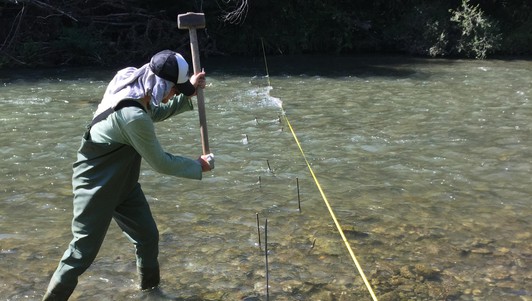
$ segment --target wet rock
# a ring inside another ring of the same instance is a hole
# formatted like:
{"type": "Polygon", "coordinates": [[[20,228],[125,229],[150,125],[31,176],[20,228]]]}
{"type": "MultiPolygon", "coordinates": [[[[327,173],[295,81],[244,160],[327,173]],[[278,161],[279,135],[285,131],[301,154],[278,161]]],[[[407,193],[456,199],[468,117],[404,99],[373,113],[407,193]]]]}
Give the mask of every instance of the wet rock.
{"type": "Polygon", "coordinates": [[[266,291],[266,287],[265,282],[256,282],[254,285],[254,291],[257,292],[264,292],[266,291]]]}
{"type": "Polygon", "coordinates": [[[291,294],[295,294],[299,293],[299,292],[303,286],[303,284],[301,281],[292,279],[293,280],[287,280],[282,282],[281,284],[281,288],[283,292],[291,294]]]}
{"type": "Polygon", "coordinates": [[[464,292],[464,294],[469,295],[478,296],[482,294],[482,291],[479,289],[466,289],[464,292]]]}
{"type": "Polygon", "coordinates": [[[354,226],[347,225],[342,228],[343,231],[346,236],[347,237],[351,239],[364,238],[370,237],[368,233],[357,230],[354,226]]]}
{"type": "Polygon", "coordinates": [[[464,257],[468,256],[471,252],[471,250],[469,249],[462,249],[459,251],[460,255],[460,256],[464,257]]]}
{"type": "Polygon", "coordinates": [[[393,276],[390,280],[390,284],[394,286],[398,286],[404,284],[405,279],[401,277],[397,276],[393,276]]]}
{"type": "Polygon", "coordinates": [[[505,247],[500,247],[499,249],[498,247],[494,253],[494,255],[500,256],[507,255],[509,252],[510,254],[510,249],[505,247]]]}
{"type": "Polygon", "coordinates": [[[496,241],[492,239],[488,239],[478,238],[471,241],[461,248],[460,253],[460,255],[465,256],[472,254],[483,255],[488,255],[493,254],[494,247],[493,244],[496,241]]]}
{"type": "Polygon", "coordinates": [[[371,272],[371,282],[378,291],[387,292],[378,298],[380,300],[457,300],[462,295],[462,291],[454,279],[452,274],[426,264],[421,263],[414,265],[405,265],[394,269],[393,266],[382,266],[383,269],[371,272]]]}
{"type": "Polygon", "coordinates": [[[515,235],[515,239],[519,241],[530,239],[532,236],[532,232],[526,231],[528,232],[524,232],[516,233],[515,235]]]}
{"type": "Polygon", "coordinates": [[[394,301],[399,300],[399,294],[397,292],[393,291],[392,292],[388,292],[379,296],[379,300],[382,301],[394,301]]]}
{"type": "Polygon", "coordinates": [[[388,279],[390,284],[396,287],[401,287],[401,290],[412,290],[416,289],[421,293],[426,294],[425,285],[417,285],[427,281],[432,281],[439,280],[441,276],[441,272],[439,269],[435,268],[422,264],[417,264],[414,266],[402,266],[397,274],[388,279]]]}
{"type": "Polygon", "coordinates": [[[487,255],[492,254],[492,251],[486,248],[474,248],[476,249],[471,249],[470,253],[471,252],[473,254],[487,255]]]}
{"type": "Polygon", "coordinates": [[[206,293],[203,297],[204,301],[209,301],[222,300],[225,294],[225,293],[221,291],[216,291],[218,292],[210,292],[206,293]]]}
{"type": "Polygon", "coordinates": [[[336,299],[334,295],[331,291],[326,290],[322,290],[312,294],[312,295],[310,299],[313,300],[328,301],[332,301],[336,299]]]}
{"type": "Polygon", "coordinates": [[[429,291],[433,288],[428,289],[430,288],[426,285],[420,284],[421,283],[417,283],[412,286],[414,286],[414,290],[413,290],[416,294],[417,295],[425,295],[425,296],[429,295],[429,291]]]}
{"type": "Polygon", "coordinates": [[[471,245],[473,248],[486,247],[493,244],[496,241],[492,239],[488,239],[478,238],[480,239],[475,239],[471,244],[471,245]]]}
{"type": "MultiPolygon", "coordinates": [[[[140,299],[144,301],[155,301],[172,300],[183,300],[182,298],[178,299],[178,297],[170,295],[159,288],[157,288],[147,291],[143,291],[140,299]]],[[[188,298],[184,300],[190,301],[194,301],[194,299],[193,299],[188,298]]]]}
{"type": "Polygon", "coordinates": [[[439,279],[441,275],[441,271],[439,269],[430,267],[423,264],[416,264],[414,267],[414,272],[416,275],[428,280],[435,280],[439,279]]]}
{"type": "Polygon", "coordinates": [[[415,278],[415,276],[412,272],[409,266],[402,266],[399,271],[401,276],[405,278],[411,279],[415,278]]]}

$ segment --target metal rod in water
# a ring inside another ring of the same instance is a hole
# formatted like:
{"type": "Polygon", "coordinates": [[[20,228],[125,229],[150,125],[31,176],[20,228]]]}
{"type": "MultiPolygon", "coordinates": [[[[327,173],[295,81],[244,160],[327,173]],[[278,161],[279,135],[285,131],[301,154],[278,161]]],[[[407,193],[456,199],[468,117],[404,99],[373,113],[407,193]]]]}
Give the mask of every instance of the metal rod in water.
{"type": "Polygon", "coordinates": [[[297,177],[296,179],[297,191],[298,207],[299,212],[301,212],[301,205],[300,194],[299,181],[297,177]]]}
{"type": "Polygon", "coordinates": [[[270,172],[274,172],[273,171],[270,166],[269,160],[267,160],[268,169],[270,172]]]}
{"type": "Polygon", "coordinates": [[[260,228],[259,217],[259,213],[256,213],[257,232],[258,234],[258,241],[259,249],[263,248],[261,246],[261,239],[260,228]]]}
{"type": "Polygon", "coordinates": [[[266,300],[269,301],[269,276],[268,257],[267,236],[267,231],[268,221],[266,218],[265,223],[265,245],[264,249],[265,255],[265,262],[266,280],[266,300]]]}
{"type": "Polygon", "coordinates": [[[264,45],[264,41],[262,37],[261,36],[261,41],[263,53],[265,66],[266,70],[266,72],[268,80],[268,85],[271,86],[271,84],[269,74],[268,65],[267,63],[265,50],[264,45]]]}
{"type": "Polygon", "coordinates": [[[308,251],[308,254],[310,254],[314,248],[316,243],[316,240],[318,239],[314,238],[313,242],[312,240],[312,245],[310,247],[308,251]]]}

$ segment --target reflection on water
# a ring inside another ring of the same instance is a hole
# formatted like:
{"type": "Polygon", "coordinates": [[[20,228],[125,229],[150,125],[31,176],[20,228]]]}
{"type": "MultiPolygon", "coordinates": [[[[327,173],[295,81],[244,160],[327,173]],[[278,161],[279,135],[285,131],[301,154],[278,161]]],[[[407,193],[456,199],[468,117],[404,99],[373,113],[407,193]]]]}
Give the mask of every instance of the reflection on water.
{"type": "MultiPolygon", "coordinates": [[[[264,300],[265,284],[264,254],[258,245],[256,213],[260,216],[261,232],[267,217],[271,300],[372,300],[336,229],[287,125],[280,117],[284,110],[379,300],[528,300],[532,299],[530,182],[531,176],[532,63],[528,61],[481,61],[403,60],[395,58],[329,59],[328,66],[319,66],[320,60],[294,58],[287,62],[273,57],[270,63],[272,89],[267,85],[261,61],[212,62],[206,98],[210,145],[217,158],[215,171],[200,182],[159,175],[144,163],[141,181],[160,229],[163,289],[167,295],[192,300],[264,300]],[[298,212],[296,178],[299,182],[302,212],[298,212]]],[[[0,295],[10,300],[39,300],[60,257],[70,239],[71,199],[71,165],[84,130],[113,72],[69,69],[0,74],[1,131],[0,268],[3,277],[0,295]]],[[[143,300],[151,298],[137,292],[133,250],[117,227],[112,226],[96,261],[82,277],[72,300],[143,300]]],[[[158,136],[168,152],[195,157],[201,152],[196,111],[157,125],[158,136]]]]}

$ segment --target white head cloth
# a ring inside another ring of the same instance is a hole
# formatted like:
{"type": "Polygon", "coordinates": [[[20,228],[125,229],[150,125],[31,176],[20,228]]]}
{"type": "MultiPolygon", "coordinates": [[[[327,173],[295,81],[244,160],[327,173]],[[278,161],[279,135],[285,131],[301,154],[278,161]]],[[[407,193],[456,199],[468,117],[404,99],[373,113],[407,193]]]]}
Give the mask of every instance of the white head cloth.
{"type": "Polygon", "coordinates": [[[121,100],[128,99],[142,99],[148,95],[150,98],[150,106],[158,107],[162,100],[170,91],[174,84],[155,75],[149,68],[149,64],[146,64],[139,68],[129,67],[118,71],[107,87],[105,94],[94,115],[96,116],[110,107],[114,108],[121,100]]]}

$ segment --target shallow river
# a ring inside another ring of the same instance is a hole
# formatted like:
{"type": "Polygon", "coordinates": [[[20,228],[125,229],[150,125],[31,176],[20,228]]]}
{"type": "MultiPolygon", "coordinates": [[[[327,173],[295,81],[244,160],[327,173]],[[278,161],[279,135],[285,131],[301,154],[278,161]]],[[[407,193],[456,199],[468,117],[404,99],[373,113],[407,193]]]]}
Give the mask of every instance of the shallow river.
{"type": "MultiPolygon", "coordinates": [[[[216,169],[199,182],[157,174],[144,162],[140,180],[160,229],[160,252],[163,298],[138,292],[133,248],[114,223],[111,227],[97,259],[81,280],[71,300],[266,300],[265,223],[267,218],[269,300],[373,300],[326,206],[328,201],[367,279],[378,300],[532,300],[532,61],[518,60],[463,61],[459,60],[431,60],[385,57],[357,58],[269,58],[270,84],[261,59],[213,59],[203,62],[210,82],[205,92],[210,146],[216,157],[216,169]],[[286,121],[289,121],[316,178],[316,183],[286,121]]],[[[0,135],[0,295],[2,300],[40,300],[51,275],[71,238],[70,225],[72,215],[71,168],[85,126],[89,121],[114,70],[52,69],[0,72],[0,135]]],[[[168,152],[196,158],[201,151],[197,111],[185,113],[157,125],[158,138],[168,152]]]]}

